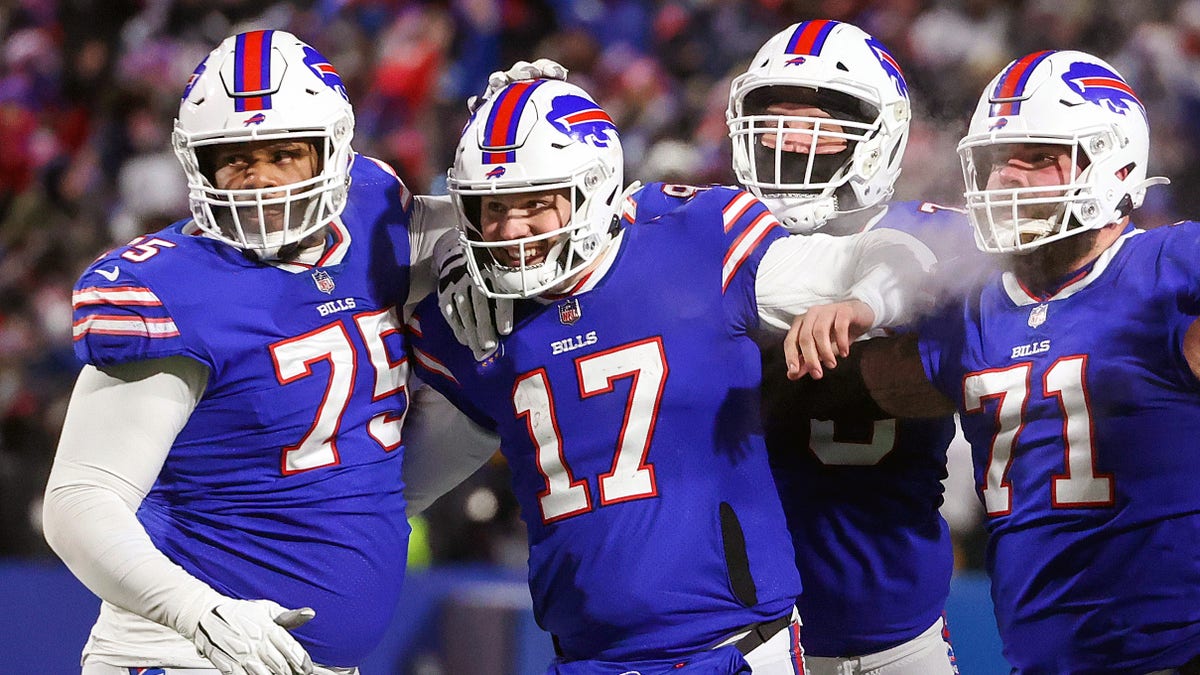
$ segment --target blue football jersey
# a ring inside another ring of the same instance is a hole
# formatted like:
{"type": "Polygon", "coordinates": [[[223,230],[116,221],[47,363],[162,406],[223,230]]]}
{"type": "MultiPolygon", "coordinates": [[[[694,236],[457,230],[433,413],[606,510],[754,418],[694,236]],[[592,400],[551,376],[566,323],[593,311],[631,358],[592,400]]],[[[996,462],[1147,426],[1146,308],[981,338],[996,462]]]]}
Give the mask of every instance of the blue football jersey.
{"type": "MultiPolygon", "coordinates": [[[[876,421],[868,410],[829,421],[808,420],[798,409],[781,363],[768,363],[766,437],[777,486],[786,511],[804,591],[797,604],[804,620],[803,641],[807,654],[829,657],[864,655],[884,650],[920,636],[941,616],[948,593],[954,559],[948,526],[939,513],[946,473],[946,450],[955,433],[953,417],[876,421]]],[[[889,228],[911,233],[934,251],[939,261],[934,271],[948,280],[948,289],[966,282],[964,271],[981,268],[972,229],[962,211],[920,202],[892,203],[871,229],[889,228]]]]}
{"type": "Polygon", "coordinates": [[[174,443],[157,480],[136,514],[155,545],[170,559],[223,594],[242,599],[269,598],[288,608],[313,607],[317,617],[293,633],[317,663],[355,666],[380,640],[396,607],[409,537],[401,479],[402,446],[400,428],[407,406],[407,364],[402,327],[395,310],[407,295],[410,253],[407,226],[411,197],[396,177],[361,156],[354,162],[348,206],[330,229],[328,250],[317,264],[266,265],[250,261],[234,248],[193,232],[191,221],[182,221],[110,252],[91,265],[74,288],[75,350],[81,361],[99,366],[179,355],[197,360],[210,369],[206,392],[174,443]]]}
{"type": "Polygon", "coordinates": [[[419,307],[411,330],[415,361],[424,379],[500,434],[529,537],[529,580],[536,618],[553,635],[567,660],[594,659],[620,662],[681,656],[710,648],[740,628],[789,613],[801,589],[781,506],[774,492],[759,422],[760,355],[749,333],[759,326],[753,279],[768,244],[787,234],[759,202],[740,190],[704,189],[684,206],[653,220],[634,219],[623,231],[605,265],[571,295],[547,302],[518,301],[514,329],[493,357],[476,364],[469,351],[454,344],[432,297],[419,307]]]}
{"type": "Polygon", "coordinates": [[[921,327],[921,351],[929,378],[959,405],[964,433],[972,447],[977,489],[987,511],[990,538],[986,558],[1004,654],[1019,673],[1143,673],[1179,665],[1200,653],[1200,496],[1193,471],[1200,434],[1200,387],[1181,351],[1184,334],[1200,312],[1200,224],[1190,222],[1144,232],[1131,229],[1114,246],[1048,296],[1032,293],[1007,273],[996,277],[945,316],[921,327]]]}

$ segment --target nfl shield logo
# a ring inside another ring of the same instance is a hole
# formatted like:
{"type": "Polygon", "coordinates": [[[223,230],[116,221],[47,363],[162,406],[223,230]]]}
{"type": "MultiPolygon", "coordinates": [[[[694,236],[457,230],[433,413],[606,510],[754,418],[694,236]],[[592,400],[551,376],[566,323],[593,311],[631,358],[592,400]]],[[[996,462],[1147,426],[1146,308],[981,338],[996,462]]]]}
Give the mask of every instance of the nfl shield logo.
{"type": "Polygon", "coordinates": [[[1032,309],[1029,315],[1028,324],[1031,328],[1036,328],[1043,324],[1046,320],[1048,311],[1048,305],[1044,304],[1039,304],[1032,309]]]}
{"type": "Polygon", "coordinates": [[[335,286],[334,280],[331,277],[325,270],[317,270],[312,273],[312,277],[318,290],[327,294],[331,293],[335,286]]]}
{"type": "Polygon", "coordinates": [[[577,322],[581,317],[581,310],[577,299],[572,298],[566,300],[558,306],[560,322],[565,325],[571,325],[577,322]]]}

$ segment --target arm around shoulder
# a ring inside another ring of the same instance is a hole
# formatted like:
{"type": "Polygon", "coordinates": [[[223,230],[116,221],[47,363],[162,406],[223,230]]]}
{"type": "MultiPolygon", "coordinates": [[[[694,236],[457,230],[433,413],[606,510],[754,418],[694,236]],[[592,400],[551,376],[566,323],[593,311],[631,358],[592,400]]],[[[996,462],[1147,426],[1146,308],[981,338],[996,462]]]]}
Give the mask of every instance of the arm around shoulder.
{"type": "Polygon", "coordinates": [[[872,398],[883,411],[897,418],[933,417],[951,414],[956,410],[954,403],[937,389],[930,381],[924,369],[918,346],[918,337],[914,334],[907,334],[896,337],[877,338],[858,343],[852,347],[852,352],[858,351],[862,379],[872,398]]]}
{"type": "Polygon", "coordinates": [[[1186,360],[1193,374],[1200,379],[1200,319],[1196,319],[1189,327],[1185,334],[1183,345],[1183,352],[1186,360]]]}

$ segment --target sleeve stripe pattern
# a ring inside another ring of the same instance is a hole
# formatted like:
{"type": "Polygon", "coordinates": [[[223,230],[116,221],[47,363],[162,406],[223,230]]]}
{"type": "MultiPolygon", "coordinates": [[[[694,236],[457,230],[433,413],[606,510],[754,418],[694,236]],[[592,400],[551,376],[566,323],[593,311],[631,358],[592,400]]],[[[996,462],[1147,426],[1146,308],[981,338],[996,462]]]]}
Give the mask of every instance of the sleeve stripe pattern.
{"type": "Polygon", "coordinates": [[[460,383],[445,366],[433,356],[414,346],[413,351],[416,360],[420,366],[429,371],[442,376],[456,385],[460,383]]]}
{"type": "Polygon", "coordinates": [[[413,314],[406,323],[406,332],[418,338],[422,338],[423,334],[420,321],[420,317],[416,314],[413,314]]]}
{"type": "Polygon", "coordinates": [[[73,292],[72,297],[73,309],[77,310],[83,306],[92,305],[140,306],[161,306],[162,302],[150,289],[143,287],[113,287],[109,288],[93,287],[88,287],[73,292]]]}
{"type": "Polygon", "coordinates": [[[631,195],[624,198],[621,211],[623,219],[632,224],[636,221],[637,203],[631,195]]]}
{"type": "Polygon", "coordinates": [[[126,314],[102,314],[103,307],[162,307],[162,302],[150,289],[143,287],[126,286],[109,288],[97,287],[87,287],[74,292],[72,297],[73,309],[77,311],[84,307],[98,306],[73,323],[73,340],[77,341],[89,334],[135,336],[150,338],[166,338],[180,336],[179,331],[172,317],[152,318],[126,314]]]}
{"type": "Polygon", "coordinates": [[[731,229],[739,220],[755,203],[755,198],[747,192],[740,192],[723,210],[724,230],[727,234],[731,229]]]}
{"type": "Polygon", "coordinates": [[[726,290],[732,278],[755,250],[760,242],[769,234],[774,227],[781,225],[768,211],[763,210],[746,228],[737,238],[727,252],[722,266],[722,293],[726,290]]]}
{"type": "Polygon", "coordinates": [[[172,318],[149,318],[134,316],[91,314],[73,324],[73,340],[78,341],[88,334],[136,336],[150,338],[161,338],[178,337],[180,334],[172,318]]]}

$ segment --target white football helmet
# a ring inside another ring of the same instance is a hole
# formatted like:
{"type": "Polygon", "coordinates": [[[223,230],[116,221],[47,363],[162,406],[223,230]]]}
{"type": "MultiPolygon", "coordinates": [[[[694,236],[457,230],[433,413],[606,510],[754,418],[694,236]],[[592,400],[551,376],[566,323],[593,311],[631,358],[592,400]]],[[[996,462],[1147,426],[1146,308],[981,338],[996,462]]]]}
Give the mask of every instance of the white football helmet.
{"type": "Polygon", "coordinates": [[[829,20],[814,20],[795,24],[772,37],[757,53],[747,71],[732,81],[726,118],[733,147],[732,164],[737,180],[770,208],[773,214],[793,233],[807,233],[821,227],[831,218],[873,206],[891,197],[908,136],[911,111],[906,82],[894,58],[879,41],[853,25],[829,20]],[[813,130],[801,136],[812,150],[823,140],[843,139],[848,147],[834,155],[784,150],[788,130],[795,127],[813,130]],[[779,103],[809,104],[830,114],[829,118],[766,113],[768,105],[779,103]]]}
{"type": "Polygon", "coordinates": [[[1163,178],[1146,178],[1150,134],[1145,109],[1125,80],[1105,61],[1078,51],[1040,51],[1012,61],[990,82],[980,99],[966,135],[957,146],[964,174],[966,202],[979,249],[994,252],[1021,252],[1120,220],[1142,204],[1147,186],[1168,182],[1163,178]],[[1062,146],[1071,152],[1071,172],[1060,186],[1005,187],[987,188],[993,169],[1004,165],[1017,144],[1062,146]]]}
{"type": "Polygon", "coordinates": [[[453,166],[448,173],[448,187],[459,212],[459,229],[472,279],[484,293],[493,298],[526,298],[557,289],[586,267],[605,248],[615,229],[623,182],[623,155],[618,133],[610,117],[584,90],[563,81],[539,79],[514,82],[483,103],[472,115],[461,136],[453,166]],[[549,191],[570,188],[571,211],[568,223],[553,231],[519,239],[484,242],[480,226],[481,198],[490,195],[549,191]],[[543,262],[524,264],[525,246],[544,240],[552,241],[543,262]],[[520,252],[516,268],[500,264],[491,251],[511,246],[520,252]]]}
{"type": "Polygon", "coordinates": [[[187,175],[192,215],[197,225],[209,235],[265,259],[276,257],[282,247],[295,244],[326,225],[344,209],[350,180],[354,116],[343,83],[331,64],[314,49],[286,31],[252,31],[227,38],[197,67],[185,88],[173,135],[173,147],[187,175]],[[213,183],[213,167],[205,166],[206,149],[219,145],[283,139],[302,139],[312,141],[320,159],[318,174],[311,179],[287,185],[256,189],[217,189],[213,183]],[[269,215],[282,209],[282,218],[269,215]]]}

